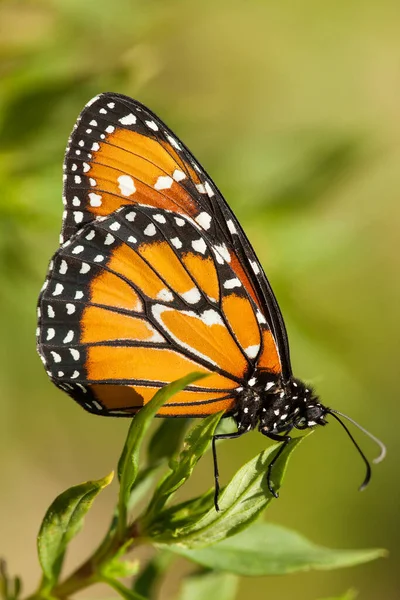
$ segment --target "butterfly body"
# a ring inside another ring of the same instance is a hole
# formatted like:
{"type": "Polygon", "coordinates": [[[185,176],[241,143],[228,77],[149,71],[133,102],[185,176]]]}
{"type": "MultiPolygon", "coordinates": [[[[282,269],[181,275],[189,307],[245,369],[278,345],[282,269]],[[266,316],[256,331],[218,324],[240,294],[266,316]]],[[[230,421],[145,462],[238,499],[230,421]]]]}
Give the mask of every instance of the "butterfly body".
{"type": "Polygon", "coordinates": [[[208,375],[171,398],[159,411],[159,417],[199,417],[222,411],[236,420],[237,436],[257,427],[265,436],[288,443],[290,431],[325,424],[324,416],[329,410],[321,405],[311,389],[293,377],[286,331],[282,315],[267,278],[241,226],[211,179],[187,148],[158,117],[143,105],[121,94],[104,93],[90,101],[80,115],[69,140],[64,162],[63,223],[59,248],[54,255],[39,298],[37,348],[50,379],[89,412],[107,416],[133,416],[164,385],[196,370],[208,375]]]}

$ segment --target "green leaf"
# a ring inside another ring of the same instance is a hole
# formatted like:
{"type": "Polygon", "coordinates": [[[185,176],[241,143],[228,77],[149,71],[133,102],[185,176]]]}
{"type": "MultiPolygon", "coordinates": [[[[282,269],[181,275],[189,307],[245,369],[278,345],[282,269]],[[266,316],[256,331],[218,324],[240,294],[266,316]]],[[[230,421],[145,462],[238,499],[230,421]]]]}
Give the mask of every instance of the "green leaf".
{"type": "Polygon", "coordinates": [[[122,584],[117,580],[112,578],[104,577],[102,580],[106,583],[116,591],[126,600],[149,600],[143,596],[138,594],[134,591],[128,588],[122,584]]]}
{"type": "Polygon", "coordinates": [[[151,489],[155,481],[157,473],[160,467],[158,464],[157,466],[151,466],[142,470],[140,470],[136,479],[135,484],[132,489],[129,499],[127,508],[127,512],[130,513],[135,506],[142,500],[149,497],[151,489]]]}
{"type": "Polygon", "coordinates": [[[214,504],[214,488],[213,488],[201,496],[194,498],[173,506],[169,509],[163,510],[158,519],[153,520],[151,528],[151,535],[156,536],[162,532],[171,531],[185,527],[188,523],[197,521],[207,513],[214,504]]]}
{"type": "Polygon", "coordinates": [[[106,477],[97,481],[90,481],[70,488],[56,498],[47,511],[40,528],[37,543],[39,560],[44,576],[44,587],[51,588],[58,579],[61,569],[67,545],[82,527],[84,518],[95,498],[103,488],[109,485],[113,478],[113,472],[106,477]]]}
{"type": "Polygon", "coordinates": [[[183,580],[180,593],[177,600],[203,600],[207,598],[216,598],[219,600],[232,600],[236,597],[238,586],[238,578],[232,574],[224,573],[207,572],[203,574],[190,576],[183,580]]]}
{"type": "Polygon", "coordinates": [[[132,590],[138,594],[148,598],[152,598],[156,595],[156,591],[161,579],[173,560],[176,558],[173,554],[168,551],[163,551],[157,553],[148,563],[133,583],[132,590]]]}
{"type": "Polygon", "coordinates": [[[221,417],[223,412],[210,415],[195,425],[189,432],[184,441],[183,449],[177,460],[170,460],[170,470],[161,481],[156,490],[152,499],[147,513],[144,518],[143,523],[147,524],[159,518],[161,511],[166,503],[177,490],[185,483],[192,473],[199,459],[202,457],[208,446],[221,417]]]}
{"type": "MultiPolygon", "coordinates": [[[[266,475],[269,464],[282,445],[275,444],[262,452],[247,463],[238,471],[223,492],[220,499],[220,509],[218,513],[213,506],[200,520],[174,532],[161,533],[157,540],[170,543],[178,542],[188,547],[194,547],[207,545],[215,543],[237,533],[254,521],[270,502],[273,497],[268,488],[266,475]]],[[[275,489],[280,488],[288,459],[291,453],[305,436],[291,441],[279,457],[273,469],[273,478],[275,489]]]]}
{"type": "Polygon", "coordinates": [[[302,571],[315,570],[328,570],[356,565],[376,559],[385,555],[385,551],[381,549],[351,550],[338,550],[330,549],[314,544],[301,535],[283,527],[267,523],[257,523],[240,533],[207,548],[189,549],[180,544],[167,546],[170,550],[206,567],[247,576],[278,575],[302,571]]]}
{"type": "Polygon", "coordinates": [[[118,464],[118,474],[120,481],[120,489],[118,506],[119,516],[119,531],[122,536],[126,526],[127,516],[127,511],[132,489],[139,471],[139,451],[145,435],[151,423],[153,418],[165,402],[188,385],[206,376],[205,374],[197,373],[192,373],[183,378],[168,385],[159,390],[148,404],[143,407],[134,418],[131,423],[123,451],[118,464]]]}
{"type": "Polygon", "coordinates": [[[185,431],[189,425],[190,419],[184,418],[174,418],[172,419],[164,419],[153,434],[150,440],[147,452],[148,454],[148,461],[150,465],[157,464],[166,459],[169,459],[176,454],[180,447],[185,431]]]}

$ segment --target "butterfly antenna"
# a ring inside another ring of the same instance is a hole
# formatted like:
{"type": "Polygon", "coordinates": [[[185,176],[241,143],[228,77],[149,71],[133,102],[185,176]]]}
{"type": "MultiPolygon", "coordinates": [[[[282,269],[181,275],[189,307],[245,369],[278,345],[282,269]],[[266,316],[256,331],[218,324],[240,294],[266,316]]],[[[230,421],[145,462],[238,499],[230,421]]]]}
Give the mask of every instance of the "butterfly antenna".
{"type": "Polygon", "coordinates": [[[373,459],[373,463],[375,464],[379,463],[385,459],[387,451],[386,447],[383,442],[367,430],[354,420],[348,416],[334,409],[329,410],[330,414],[335,413],[348,420],[360,430],[377,444],[380,448],[380,453],[377,458],[373,459]]]}
{"type": "MultiPolygon", "coordinates": [[[[348,428],[339,417],[338,414],[343,417],[348,419],[368,435],[370,434],[350,418],[343,414],[338,411],[332,409],[328,411],[339,423],[346,432],[349,437],[358,451],[364,462],[366,466],[366,474],[365,478],[363,482],[359,488],[360,491],[364,490],[368,484],[371,478],[371,466],[368,460],[353,436],[348,428]]],[[[382,443],[383,448],[385,448],[383,445],[382,443]]]]}

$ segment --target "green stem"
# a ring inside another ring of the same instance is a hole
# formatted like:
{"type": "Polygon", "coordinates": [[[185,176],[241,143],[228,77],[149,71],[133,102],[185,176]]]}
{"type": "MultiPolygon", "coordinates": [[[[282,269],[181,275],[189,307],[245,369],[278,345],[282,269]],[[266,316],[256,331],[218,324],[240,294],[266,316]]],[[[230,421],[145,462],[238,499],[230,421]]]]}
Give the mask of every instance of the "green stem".
{"type": "Polygon", "coordinates": [[[116,535],[107,541],[103,541],[97,550],[78,568],[62,582],[51,589],[45,589],[42,584],[35,593],[25,598],[24,600],[35,600],[52,599],[65,600],[77,592],[105,580],[101,573],[102,568],[112,559],[113,559],[119,550],[130,541],[134,540],[130,549],[146,543],[145,538],[139,538],[137,524],[133,523],[132,525],[126,528],[122,537],[116,535]]]}

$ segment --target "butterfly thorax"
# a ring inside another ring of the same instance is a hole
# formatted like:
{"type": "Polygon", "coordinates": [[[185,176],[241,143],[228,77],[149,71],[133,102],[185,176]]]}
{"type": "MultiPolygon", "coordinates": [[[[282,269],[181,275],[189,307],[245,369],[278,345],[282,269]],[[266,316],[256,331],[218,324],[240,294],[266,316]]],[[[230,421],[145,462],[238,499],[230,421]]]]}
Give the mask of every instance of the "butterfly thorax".
{"type": "Polygon", "coordinates": [[[269,375],[266,382],[266,376],[259,378],[259,382],[254,383],[255,378],[250,379],[247,386],[240,390],[237,410],[234,416],[239,431],[247,431],[254,428],[258,425],[259,431],[266,436],[287,433],[293,428],[304,429],[319,425],[326,425],[325,416],[327,409],[319,401],[313,390],[298,379],[292,378],[286,383],[279,377],[269,375]]]}

